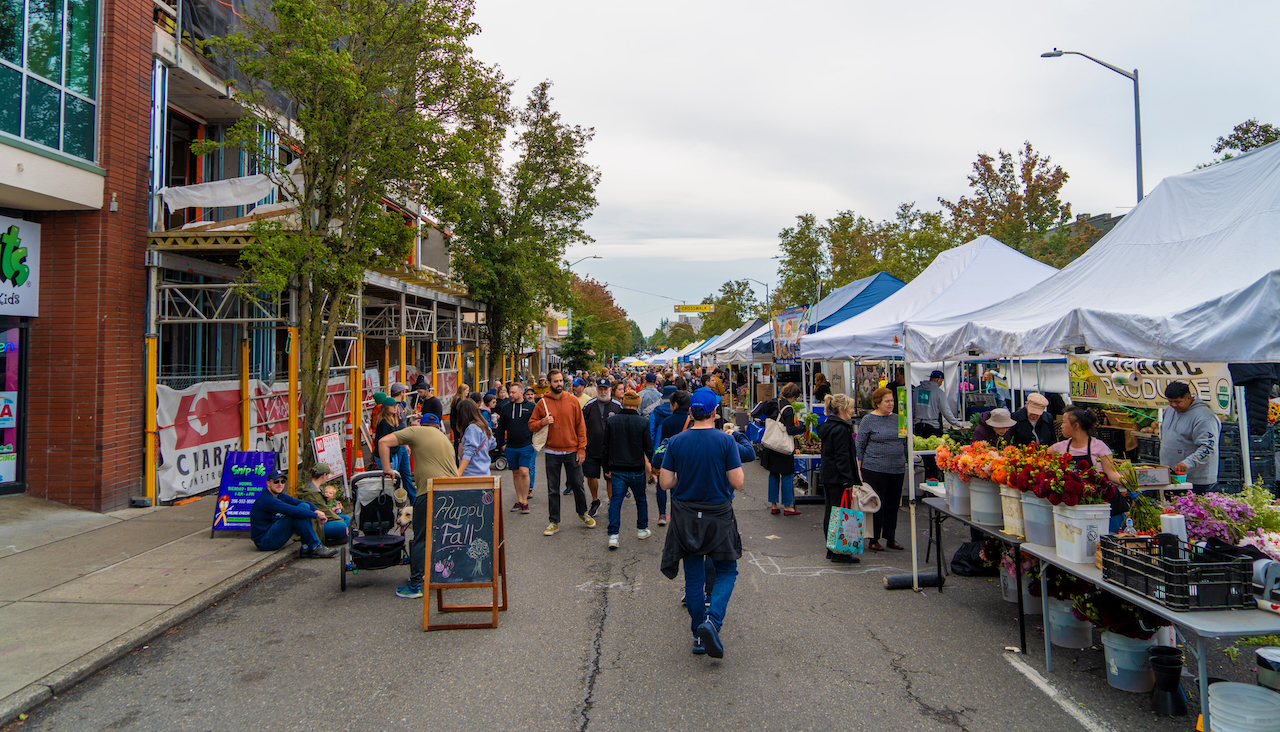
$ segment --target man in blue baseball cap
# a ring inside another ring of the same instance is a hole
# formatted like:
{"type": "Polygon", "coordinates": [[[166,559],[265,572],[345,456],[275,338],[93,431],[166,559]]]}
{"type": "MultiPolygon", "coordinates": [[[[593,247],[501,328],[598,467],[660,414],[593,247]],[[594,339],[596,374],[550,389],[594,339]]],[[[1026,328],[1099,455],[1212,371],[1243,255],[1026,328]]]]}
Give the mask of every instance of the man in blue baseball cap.
{"type": "Polygon", "coordinates": [[[267,489],[260,492],[252,505],[250,513],[250,538],[260,551],[275,551],[285,546],[296,533],[301,537],[302,544],[300,556],[306,558],[329,558],[338,554],[337,550],[324,547],[314,529],[313,520],[324,524],[328,519],[323,509],[284,493],[288,476],[282,471],[277,469],[268,474],[266,481],[267,489]]]}
{"type": "Polygon", "coordinates": [[[693,425],[669,440],[660,471],[660,485],[671,492],[672,518],[661,561],[661,571],[671,580],[684,568],[686,606],[690,615],[694,654],[722,658],[725,650],[719,636],[737,576],[737,560],[743,552],[732,504],[734,491],[743,487],[744,476],[737,446],[733,438],[714,427],[720,396],[710,389],[700,387],[690,397],[689,407],[693,425]],[[699,601],[705,594],[706,572],[703,562],[710,558],[716,576],[709,603],[699,601]]]}

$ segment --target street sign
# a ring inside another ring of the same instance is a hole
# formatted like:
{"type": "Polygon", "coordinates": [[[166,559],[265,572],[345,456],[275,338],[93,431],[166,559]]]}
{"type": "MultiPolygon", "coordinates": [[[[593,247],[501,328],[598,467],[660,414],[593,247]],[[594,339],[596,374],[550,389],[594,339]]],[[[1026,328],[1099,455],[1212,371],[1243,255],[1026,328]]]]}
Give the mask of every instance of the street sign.
{"type": "Polygon", "coordinates": [[[700,304],[696,305],[675,305],[675,313],[705,313],[714,312],[715,308],[714,304],[700,304]]]}

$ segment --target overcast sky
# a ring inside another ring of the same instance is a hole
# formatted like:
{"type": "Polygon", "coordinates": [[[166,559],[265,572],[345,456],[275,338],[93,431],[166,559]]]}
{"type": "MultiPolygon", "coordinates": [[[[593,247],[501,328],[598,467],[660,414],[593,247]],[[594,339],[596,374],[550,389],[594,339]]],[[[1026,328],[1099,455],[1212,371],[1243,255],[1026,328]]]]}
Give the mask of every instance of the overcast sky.
{"type": "Polygon", "coordinates": [[[952,200],[967,193],[966,178],[978,153],[1014,150],[1026,139],[1071,175],[1063,193],[1075,213],[1126,213],[1136,200],[1132,82],[1082,57],[1039,58],[1052,47],[1079,51],[1140,74],[1145,188],[1213,159],[1212,143],[1246,118],[1280,124],[1280,103],[1274,71],[1280,66],[1280,2],[1101,2],[749,2],[565,0],[476,0],[482,33],[473,44],[478,57],[501,66],[521,102],[541,79],[552,80],[555,105],[567,122],[596,128],[589,160],[602,170],[599,206],[586,228],[597,243],[570,251],[569,259],[598,254],[573,270],[611,284],[615,298],[648,335],[672,310],[673,301],[620,289],[625,287],[697,303],[727,280],[748,277],[775,283],[778,232],[806,211],[824,219],[845,208],[877,220],[889,218],[904,200],[935,211],[939,195],[952,200]]]}

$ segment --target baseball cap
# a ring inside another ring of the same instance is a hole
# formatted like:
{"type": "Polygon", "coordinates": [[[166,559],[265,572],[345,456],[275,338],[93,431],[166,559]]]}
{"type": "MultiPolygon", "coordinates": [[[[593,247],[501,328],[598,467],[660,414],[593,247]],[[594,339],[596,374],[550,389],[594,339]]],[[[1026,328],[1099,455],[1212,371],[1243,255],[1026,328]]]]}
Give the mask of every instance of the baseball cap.
{"type": "Polygon", "coordinates": [[[601,378],[597,379],[596,384],[597,387],[606,388],[611,386],[612,382],[609,378],[601,378]]]}
{"type": "Polygon", "coordinates": [[[580,378],[574,378],[572,382],[572,386],[585,386],[584,381],[580,378]]]}
{"type": "Polygon", "coordinates": [[[657,383],[657,376],[654,372],[650,372],[645,375],[644,380],[649,383],[657,383]]]}
{"type": "Polygon", "coordinates": [[[1043,394],[1037,393],[1032,393],[1027,396],[1025,405],[1029,415],[1042,415],[1049,405],[1048,399],[1043,394]]]}
{"type": "Polygon", "coordinates": [[[287,473],[277,468],[269,473],[266,478],[267,481],[278,480],[287,480],[287,473]]]}
{"type": "Polygon", "coordinates": [[[440,425],[440,417],[433,412],[427,412],[422,415],[421,420],[421,424],[425,424],[440,425]]]}
{"type": "Polygon", "coordinates": [[[690,410],[693,415],[703,416],[713,414],[720,403],[720,397],[712,390],[708,388],[699,388],[693,392],[690,398],[690,410]]]}
{"type": "Polygon", "coordinates": [[[380,401],[375,394],[375,400],[379,404],[383,406],[389,406],[398,405],[398,403],[395,399],[391,397],[386,395],[382,395],[380,401]]]}
{"type": "Polygon", "coordinates": [[[328,475],[334,472],[331,468],[328,463],[322,462],[316,462],[311,468],[311,474],[316,477],[328,475]]]}
{"type": "Polygon", "coordinates": [[[939,370],[933,370],[930,374],[929,379],[939,378],[946,378],[943,372],[939,370]]]}
{"type": "Polygon", "coordinates": [[[401,394],[408,391],[408,387],[404,383],[396,382],[391,385],[390,391],[390,395],[395,396],[401,394]]]}

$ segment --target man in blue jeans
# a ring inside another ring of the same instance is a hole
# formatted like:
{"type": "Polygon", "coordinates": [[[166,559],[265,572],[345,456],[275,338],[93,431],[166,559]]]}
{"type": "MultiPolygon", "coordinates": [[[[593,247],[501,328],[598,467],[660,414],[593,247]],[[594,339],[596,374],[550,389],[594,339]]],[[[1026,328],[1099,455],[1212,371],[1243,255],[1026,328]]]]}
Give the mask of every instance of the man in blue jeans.
{"type": "Polygon", "coordinates": [[[738,447],[731,436],[715,428],[715,416],[721,398],[708,388],[700,388],[689,397],[693,426],[669,440],[660,471],[659,484],[671,492],[672,518],[661,561],[661,572],[670,579],[674,579],[683,565],[686,598],[702,598],[705,586],[704,558],[711,558],[716,575],[709,605],[694,601],[685,603],[690,615],[694,654],[722,658],[724,650],[720,634],[737,575],[737,560],[743,552],[732,504],[734,491],[742,487],[744,478],[738,447]]]}
{"type": "Polygon", "coordinates": [[[324,511],[283,492],[288,476],[277,468],[267,476],[267,489],[260,492],[251,508],[250,517],[251,522],[250,537],[260,551],[275,551],[286,545],[296,533],[302,540],[301,558],[329,558],[337,555],[337,550],[324,547],[313,529],[313,519],[324,523],[327,519],[324,511]]]}
{"type": "Polygon", "coordinates": [[[653,443],[647,419],[639,415],[640,395],[633,391],[627,391],[622,398],[622,410],[605,421],[600,460],[606,479],[610,481],[610,503],[608,513],[608,546],[611,551],[618,548],[622,506],[629,488],[635,498],[637,513],[637,539],[648,539],[653,534],[648,527],[648,510],[646,488],[646,477],[651,470],[653,443]]]}

